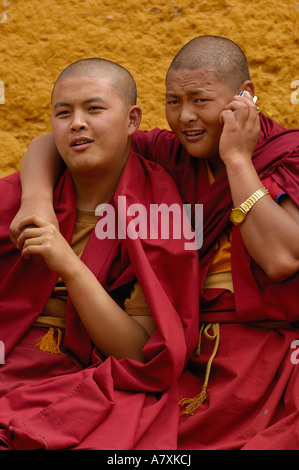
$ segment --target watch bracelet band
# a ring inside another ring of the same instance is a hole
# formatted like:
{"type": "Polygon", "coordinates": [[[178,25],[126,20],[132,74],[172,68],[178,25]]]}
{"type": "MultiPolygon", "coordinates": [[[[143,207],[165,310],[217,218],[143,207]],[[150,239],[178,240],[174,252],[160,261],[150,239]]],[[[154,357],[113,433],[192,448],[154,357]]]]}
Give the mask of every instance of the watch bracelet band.
{"type": "Polygon", "coordinates": [[[270,193],[269,192],[265,187],[263,187],[253,193],[246,201],[239,205],[240,208],[246,213],[251,209],[256,202],[264,196],[270,193]]]}

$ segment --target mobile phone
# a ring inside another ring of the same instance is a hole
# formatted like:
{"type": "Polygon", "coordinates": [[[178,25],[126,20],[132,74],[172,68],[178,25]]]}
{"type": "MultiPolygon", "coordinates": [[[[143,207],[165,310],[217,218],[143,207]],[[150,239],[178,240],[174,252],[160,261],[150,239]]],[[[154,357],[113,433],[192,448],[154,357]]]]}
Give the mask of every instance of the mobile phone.
{"type": "MultiPolygon", "coordinates": [[[[252,99],[255,104],[258,98],[257,97],[257,96],[254,96],[252,99]]],[[[243,96],[245,92],[245,90],[244,90],[240,92],[239,95],[239,96],[243,96]]],[[[235,118],[236,116],[236,110],[233,111],[235,118]]]]}
{"type": "MultiPolygon", "coordinates": [[[[255,96],[252,98],[254,103],[256,103],[257,99],[257,96],[255,96]]],[[[243,92],[242,90],[239,94],[239,96],[243,96],[244,92],[245,94],[245,89],[243,92]]]]}

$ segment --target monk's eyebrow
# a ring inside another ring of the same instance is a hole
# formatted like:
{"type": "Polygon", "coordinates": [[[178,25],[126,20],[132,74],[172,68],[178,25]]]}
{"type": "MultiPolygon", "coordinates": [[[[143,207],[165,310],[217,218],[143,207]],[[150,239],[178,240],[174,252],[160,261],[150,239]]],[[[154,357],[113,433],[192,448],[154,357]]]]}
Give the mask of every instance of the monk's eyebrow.
{"type": "Polygon", "coordinates": [[[87,100],[84,101],[84,104],[87,104],[92,102],[105,103],[105,100],[103,98],[95,96],[96,97],[92,97],[87,100]]]}
{"type": "Polygon", "coordinates": [[[196,89],[198,90],[194,89],[196,90],[191,90],[189,93],[189,95],[194,96],[201,95],[205,95],[209,94],[210,95],[214,94],[213,91],[202,89],[196,89]]]}
{"type": "Polygon", "coordinates": [[[56,104],[55,102],[54,109],[60,108],[58,107],[70,107],[70,104],[65,102],[57,102],[56,104]]]}
{"type": "MultiPolygon", "coordinates": [[[[187,94],[191,96],[195,96],[199,95],[208,94],[206,93],[212,94],[212,92],[208,90],[199,89],[195,89],[193,90],[189,90],[187,94]]],[[[180,93],[172,92],[166,92],[166,97],[175,97],[180,95],[180,93]]]]}
{"type": "Polygon", "coordinates": [[[193,90],[188,93],[193,96],[194,95],[200,95],[205,93],[205,91],[200,89],[198,90],[193,90]]]}
{"type": "MultiPolygon", "coordinates": [[[[92,102],[95,102],[104,104],[104,102],[105,102],[103,98],[95,96],[96,97],[92,97],[84,101],[83,104],[88,104],[92,102]]],[[[56,109],[60,107],[71,107],[71,104],[66,102],[58,102],[54,104],[54,109],[56,109]]]]}

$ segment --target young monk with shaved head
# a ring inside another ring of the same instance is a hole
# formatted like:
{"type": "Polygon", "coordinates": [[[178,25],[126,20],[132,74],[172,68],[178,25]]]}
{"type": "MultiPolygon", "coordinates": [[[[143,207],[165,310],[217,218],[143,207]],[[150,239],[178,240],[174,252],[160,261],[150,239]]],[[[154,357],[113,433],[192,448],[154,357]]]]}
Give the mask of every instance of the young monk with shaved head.
{"type": "Polygon", "coordinates": [[[140,122],[141,110],[136,104],[136,85],[130,73],[117,64],[101,59],[87,59],[73,64],[63,71],[53,87],[51,121],[54,140],[66,167],[54,190],[54,205],[60,229],[37,214],[29,214],[22,222],[22,232],[15,248],[9,240],[9,214],[19,206],[21,191],[18,173],[0,180],[0,191],[2,195],[0,233],[0,337],[5,349],[5,363],[0,365],[0,449],[109,449],[158,448],[160,441],[156,428],[163,430],[166,449],[176,447],[178,411],[170,406],[179,400],[177,381],[197,340],[198,292],[188,280],[189,275],[198,276],[198,251],[185,250],[185,234],[177,239],[170,228],[168,238],[161,232],[152,240],[147,236],[138,238],[138,230],[134,230],[134,208],[139,204],[149,217],[151,206],[162,204],[179,208],[183,218],[183,208],[176,186],[168,174],[158,165],[146,161],[131,149],[131,139],[140,122]]]}
{"type": "MultiPolygon", "coordinates": [[[[154,129],[149,132],[136,132],[133,142],[134,147],[144,156],[160,163],[174,178],[183,200],[191,204],[204,204],[203,244],[199,252],[201,268],[199,346],[190,357],[187,369],[179,379],[182,412],[178,437],[178,449],[298,449],[299,386],[298,361],[298,324],[299,252],[298,129],[287,130],[262,113],[254,101],[255,89],[249,75],[246,57],[238,45],[225,37],[203,36],[194,39],[184,46],[171,63],[166,78],[166,115],[172,131],[154,129]]],[[[32,143],[23,165],[24,191],[24,204],[14,222],[13,227],[29,212],[40,212],[53,219],[53,213],[48,201],[58,167],[51,136],[42,136],[32,143]],[[47,167],[53,178],[40,178],[47,167]],[[43,196],[37,205],[33,194],[43,196]]]]}

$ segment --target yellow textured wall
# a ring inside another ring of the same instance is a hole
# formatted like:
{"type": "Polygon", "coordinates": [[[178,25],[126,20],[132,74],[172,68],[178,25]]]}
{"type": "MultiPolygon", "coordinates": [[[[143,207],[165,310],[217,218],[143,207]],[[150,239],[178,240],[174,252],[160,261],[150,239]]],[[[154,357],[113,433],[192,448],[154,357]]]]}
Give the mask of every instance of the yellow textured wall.
{"type": "MultiPolygon", "coordinates": [[[[102,57],[115,61],[128,68],[136,78],[139,94],[139,104],[143,109],[142,128],[168,127],[164,116],[164,76],[174,54],[191,38],[204,34],[223,35],[237,42],[244,50],[249,60],[252,75],[260,105],[271,112],[276,120],[287,127],[298,127],[299,104],[295,104],[299,96],[296,92],[299,88],[298,49],[299,0],[252,0],[245,2],[238,0],[121,0],[0,0],[0,80],[4,83],[5,103],[0,105],[0,177],[19,169],[20,160],[30,141],[37,134],[49,132],[50,94],[53,82],[62,69],[73,61],[86,57],[102,57]],[[296,89],[291,89],[291,84],[297,80],[296,89]],[[292,91],[294,103],[290,102],[292,91]]],[[[3,99],[0,85],[0,104],[3,99]]]]}

